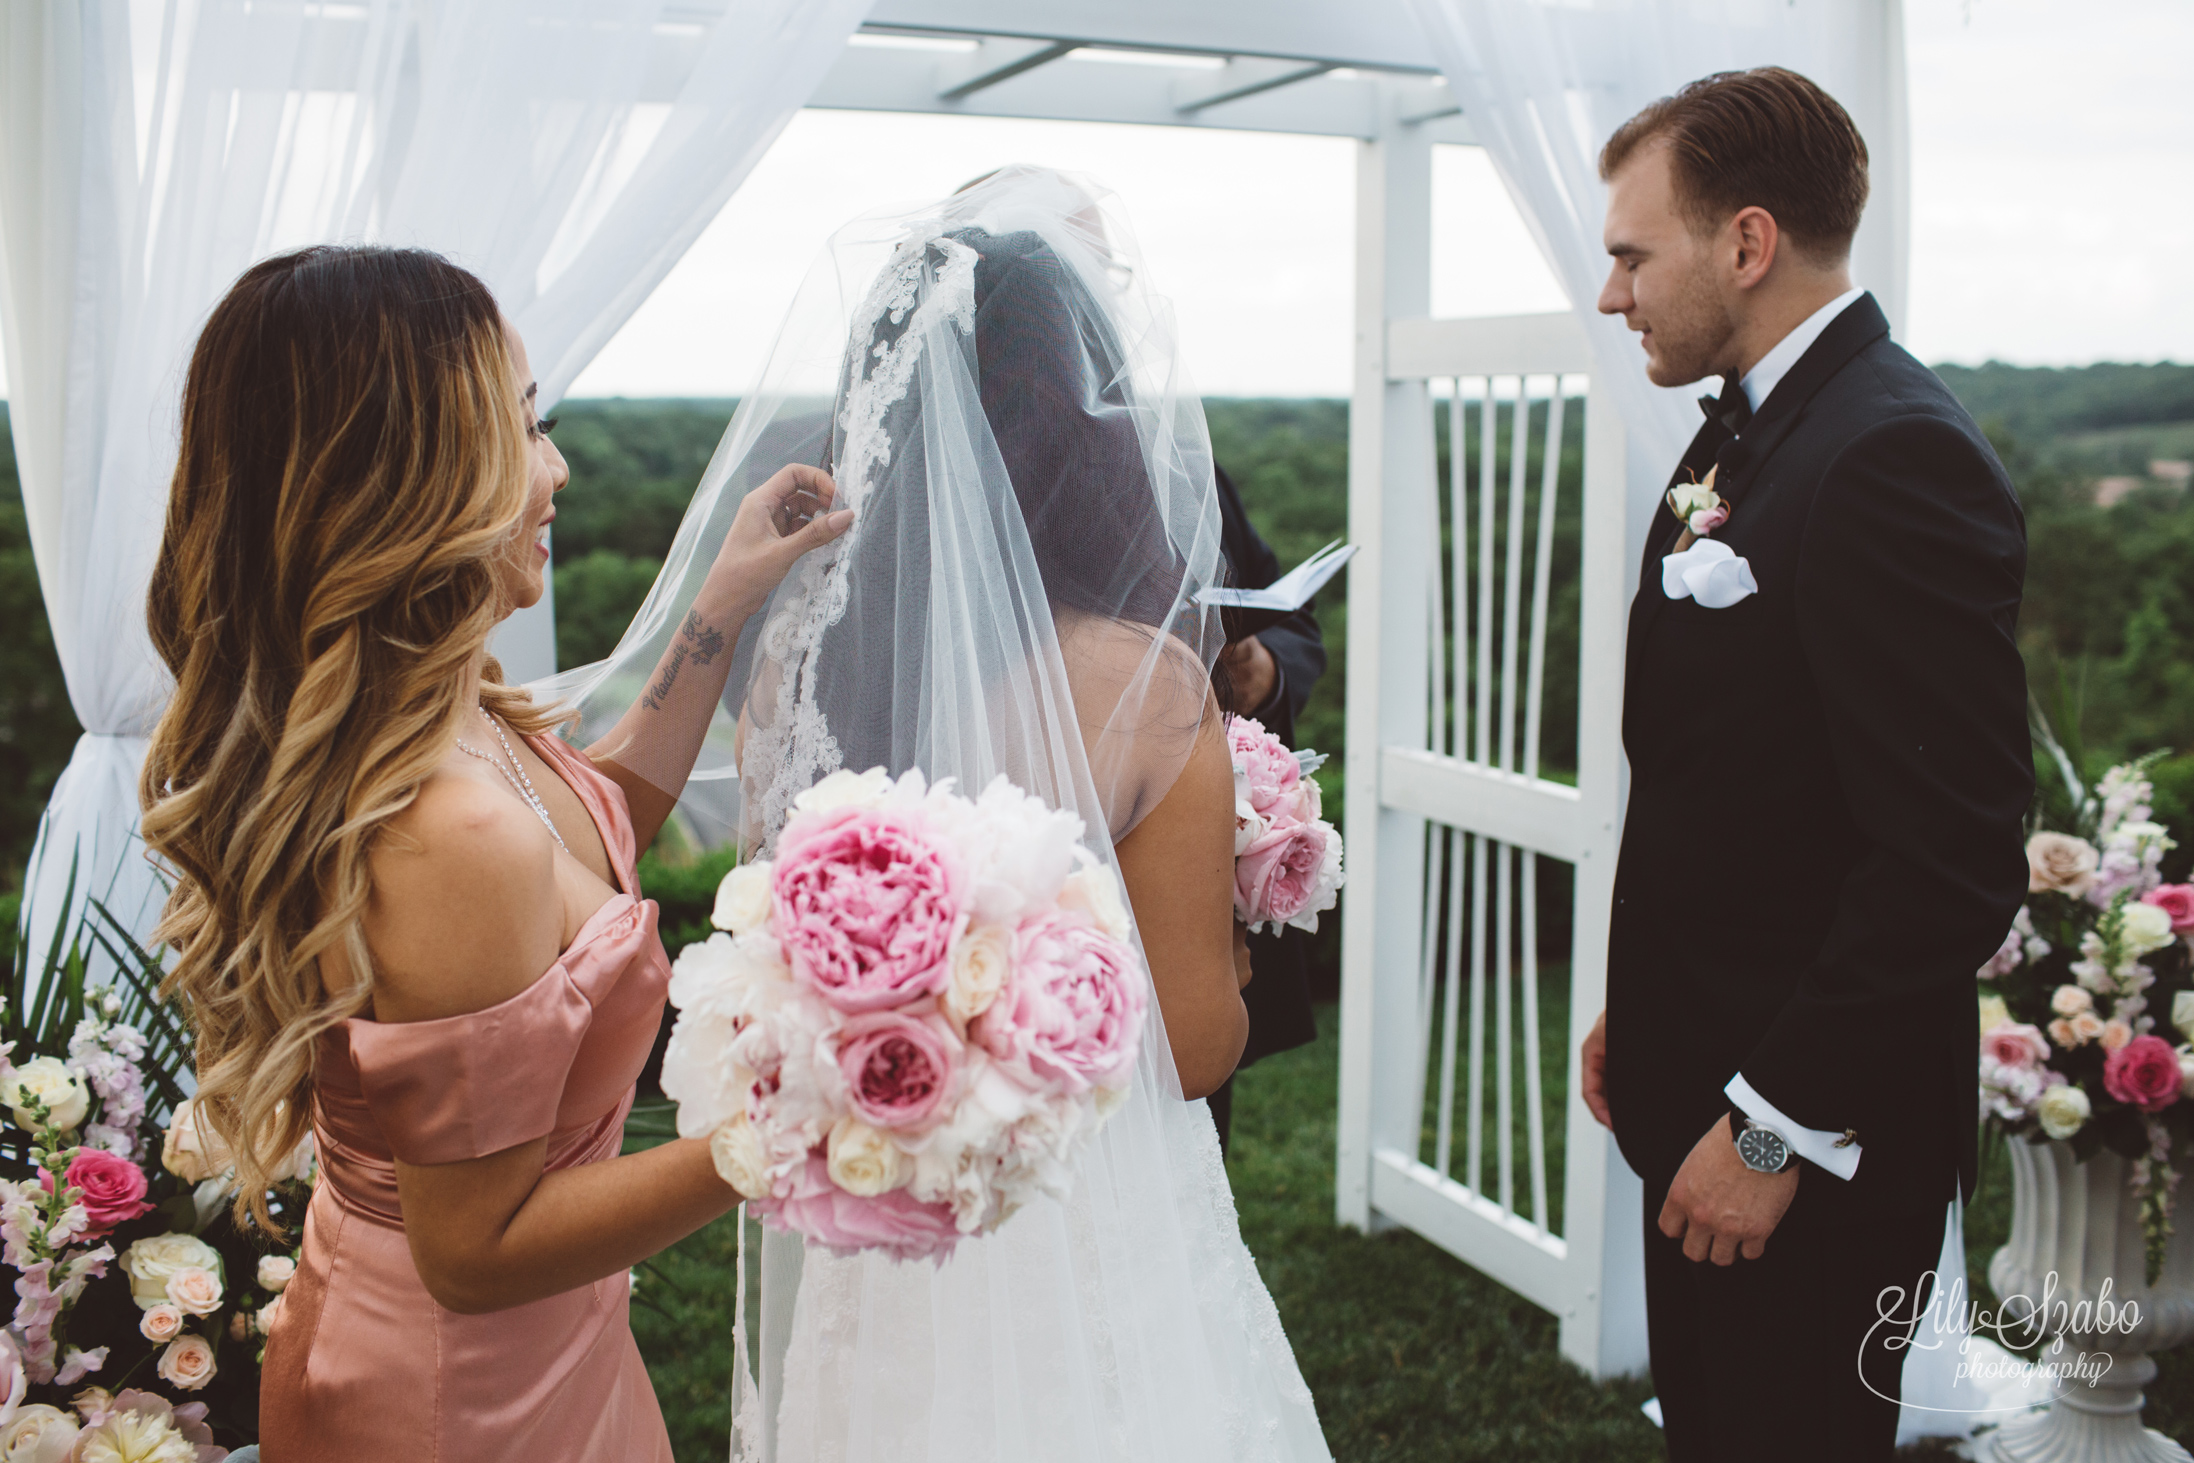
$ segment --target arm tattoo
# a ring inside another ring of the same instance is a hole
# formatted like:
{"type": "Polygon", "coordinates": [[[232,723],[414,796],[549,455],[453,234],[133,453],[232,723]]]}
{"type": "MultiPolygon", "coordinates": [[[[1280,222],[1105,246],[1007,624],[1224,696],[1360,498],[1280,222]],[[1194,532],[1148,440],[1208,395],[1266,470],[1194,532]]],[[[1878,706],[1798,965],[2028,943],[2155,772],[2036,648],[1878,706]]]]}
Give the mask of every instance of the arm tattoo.
{"type": "Polygon", "coordinates": [[[660,678],[642,698],[642,706],[651,710],[661,709],[663,701],[669,693],[688,654],[687,646],[681,642],[674,647],[660,678]]]}
{"type": "Polygon", "coordinates": [[[723,649],[725,641],[721,631],[704,624],[697,611],[690,611],[682,629],[682,638],[693,645],[693,659],[698,664],[707,664],[723,649]]]}

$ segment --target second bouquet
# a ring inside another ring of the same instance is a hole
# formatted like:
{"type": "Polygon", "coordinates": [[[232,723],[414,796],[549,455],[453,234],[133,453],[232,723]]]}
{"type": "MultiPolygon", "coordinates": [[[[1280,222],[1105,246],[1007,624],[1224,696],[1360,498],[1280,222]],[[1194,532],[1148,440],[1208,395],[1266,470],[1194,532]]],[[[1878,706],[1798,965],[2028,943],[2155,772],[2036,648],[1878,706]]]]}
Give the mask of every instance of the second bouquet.
{"type": "Polygon", "coordinates": [[[680,1134],[709,1140],[718,1171],[767,1222],[842,1253],[870,1250],[942,1261],[964,1236],[990,1231],[1037,1194],[1066,1197],[1075,1156],[1129,1092],[1148,1007],[1149,976],[1133,945],[1116,874],[1082,845],[1083,823],[998,778],[974,799],[912,771],[895,780],[878,770],[832,773],[798,798],[772,860],[740,865],[723,880],[712,920],[721,933],[686,949],[675,964],[669,997],[680,1013],[663,1062],[662,1091],[677,1102],[680,1134]]]}

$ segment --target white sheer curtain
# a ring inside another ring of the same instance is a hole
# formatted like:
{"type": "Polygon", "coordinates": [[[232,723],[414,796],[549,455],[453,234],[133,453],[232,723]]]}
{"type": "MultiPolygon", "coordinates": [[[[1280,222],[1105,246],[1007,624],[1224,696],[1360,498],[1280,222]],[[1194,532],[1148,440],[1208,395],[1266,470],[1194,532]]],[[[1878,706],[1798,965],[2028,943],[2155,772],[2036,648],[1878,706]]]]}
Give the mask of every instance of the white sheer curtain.
{"type": "Polygon", "coordinates": [[[1873,192],[1854,250],[1855,281],[1874,291],[1895,327],[1903,323],[1908,242],[1908,137],[1901,0],[1407,0],[1477,139],[1484,146],[1580,318],[1628,429],[1634,537],[1683,448],[1698,427],[1697,389],[1661,390],[1645,380],[1642,352],[1619,318],[1600,316],[1594,306],[1609,265],[1601,243],[1606,191],[1597,174],[1598,151],[1615,128],[1645,105],[1711,72],[1776,63],[1801,72],[1823,86],[1849,110],[1869,146],[1873,192]]]}
{"type": "MultiPolygon", "coordinates": [[[[1597,173],[1598,151],[1614,129],[1648,103],[1712,72],[1777,63],[1809,76],[1846,106],[1868,144],[1872,189],[1852,258],[1855,281],[1873,291],[1896,329],[1904,322],[1909,238],[1909,146],[1901,0],[1408,0],[1457,100],[1572,302],[1626,425],[1633,565],[1642,549],[1642,534],[1670,470],[1702,419],[1694,403],[1700,388],[1660,389],[1646,381],[1641,350],[1619,317],[1600,316],[1594,306],[1609,265],[1601,243],[1606,190],[1597,173]]],[[[1987,1404],[1971,1384],[1957,1386],[1958,1336],[1930,1325],[1907,1357],[1900,1439],[1967,1433],[1982,1417],[1969,1410],[1987,1404]]],[[[1951,1205],[1941,1258],[1944,1278],[1965,1275],[1961,1214],[1951,1205]]]]}
{"type": "MultiPolygon", "coordinates": [[[[136,0],[130,4],[0,6],[0,314],[19,473],[47,611],[83,737],[54,792],[26,892],[36,949],[62,915],[69,871],[142,932],[161,894],[134,850],[140,758],[167,688],[143,627],[143,597],[164,514],[181,377],[198,324],[232,279],[257,257],[310,242],[369,240],[437,248],[482,274],[527,338],[545,403],[554,400],[691,244],[832,64],[872,0],[364,0],[352,5],[248,4],[241,0],[136,0]]],[[[547,613],[507,629],[498,649],[527,677],[554,669],[547,613]]]]}

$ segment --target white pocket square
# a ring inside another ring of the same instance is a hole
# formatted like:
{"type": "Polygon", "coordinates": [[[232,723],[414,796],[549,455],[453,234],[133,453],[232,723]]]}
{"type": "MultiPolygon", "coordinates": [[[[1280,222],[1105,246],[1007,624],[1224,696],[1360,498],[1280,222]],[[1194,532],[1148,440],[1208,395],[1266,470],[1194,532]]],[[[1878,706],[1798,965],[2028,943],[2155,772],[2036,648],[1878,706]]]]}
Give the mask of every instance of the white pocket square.
{"type": "Polygon", "coordinates": [[[1726,608],[1759,591],[1747,559],[1737,556],[1727,545],[1710,538],[1698,540],[1691,549],[1663,557],[1663,591],[1669,599],[1691,598],[1706,609],[1726,608]]]}

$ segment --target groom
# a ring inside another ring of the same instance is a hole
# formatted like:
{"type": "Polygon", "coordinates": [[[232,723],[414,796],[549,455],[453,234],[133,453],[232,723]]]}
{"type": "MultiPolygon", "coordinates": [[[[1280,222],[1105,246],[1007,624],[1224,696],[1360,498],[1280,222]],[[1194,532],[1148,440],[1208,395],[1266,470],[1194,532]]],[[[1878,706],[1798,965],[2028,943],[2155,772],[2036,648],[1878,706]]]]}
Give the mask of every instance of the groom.
{"type": "Polygon", "coordinates": [[[1890,1458],[1903,1337],[1941,1245],[1946,1208],[1975,1177],[1975,971],[1999,945],[2027,888],[2021,824],[2033,789],[2022,663],[2013,637],[2025,561],[2023,518],[2011,484],[1979,430],[1939,380],[1892,340],[1881,308],[1849,279],[1849,247],[1868,193],[1867,149],[1843,108],[1803,76],[1769,69],[1710,76],[1643,110],[1603,150],[1611,273],[1598,304],[1641,334],[1650,379],[1665,387],[1721,378],[1671,484],[1687,523],[1664,501],[1653,519],[1628,634],[1623,735],[1632,770],[1609,945],[1608,1006],[1582,1051],[1585,1099],[1644,1181],[1650,1354],[1672,1460],[1890,1458]]]}

